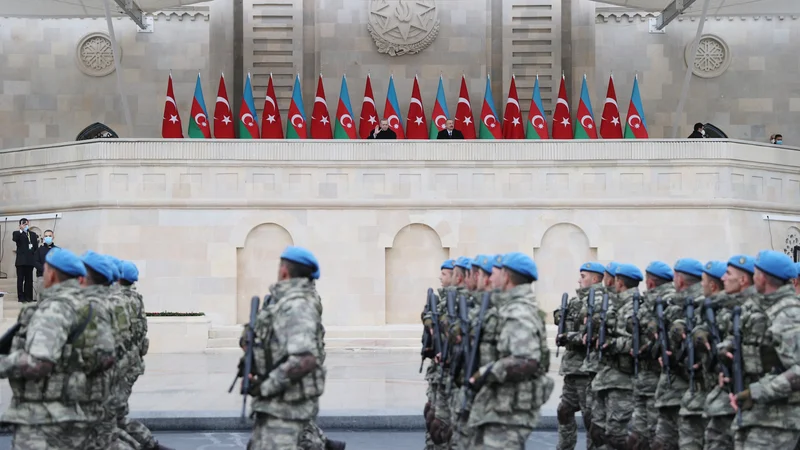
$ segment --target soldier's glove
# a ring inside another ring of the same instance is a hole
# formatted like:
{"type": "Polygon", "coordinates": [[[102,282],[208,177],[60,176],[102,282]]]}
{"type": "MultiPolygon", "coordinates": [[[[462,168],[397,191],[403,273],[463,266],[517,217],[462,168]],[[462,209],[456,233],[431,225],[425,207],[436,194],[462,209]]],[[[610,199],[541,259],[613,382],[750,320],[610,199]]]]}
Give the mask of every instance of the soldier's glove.
{"type": "Polygon", "coordinates": [[[561,313],[560,308],[559,310],[555,310],[553,314],[554,320],[554,324],[558,325],[560,322],[561,313]]]}
{"type": "Polygon", "coordinates": [[[695,346],[695,351],[707,352],[707,346],[709,343],[709,333],[703,330],[699,330],[694,332],[695,346]]]}
{"type": "Polygon", "coordinates": [[[736,395],[737,403],[742,410],[750,410],[754,405],[753,398],[752,400],[750,389],[745,389],[745,390],[736,395]]]}
{"type": "Polygon", "coordinates": [[[670,332],[670,340],[673,342],[679,343],[683,341],[683,336],[685,335],[686,329],[685,325],[680,323],[676,323],[671,327],[670,332]]]}
{"type": "Polygon", "coordinates": [[[568,338],[566,334],[561,334],[563,335],[558,335],[556,339],[556,342],[558,346],[566,346],[567,342],[568,342],[568,338]]]}
{"type": "Polygon", "coordinates": [[[434,419],[431,425],[430,432],[431,437],[433,441],[436,445],[440,445],[448,441],[452,435],[452,431],[448,425],[438,419],[434,419]]]}

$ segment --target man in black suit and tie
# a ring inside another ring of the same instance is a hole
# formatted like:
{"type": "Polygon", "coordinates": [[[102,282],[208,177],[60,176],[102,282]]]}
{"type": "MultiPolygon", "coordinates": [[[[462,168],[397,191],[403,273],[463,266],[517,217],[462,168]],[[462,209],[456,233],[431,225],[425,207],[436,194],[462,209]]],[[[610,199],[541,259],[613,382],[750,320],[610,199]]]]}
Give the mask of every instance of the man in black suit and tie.
{"type": "Polygon", "coordinates": [[[17,275],[17,290],[19,302],[33,302],[33,271],[35,264],[35,253],[38,248],[38,237],[36,233],[29,230],[29,222],[25,217],[19,220],[19,230],[12,233],[12,239],[16,244],[16,258],[15,263],[17,275]]]}
{"type": "Polygon", "coordinates": [[[461,131],[454,129],[454,120],[447,120],[446,122],[445,129],[441,130],[437,135],[437,139],[459,139],[463,140],[464,137],[461,131]]]}

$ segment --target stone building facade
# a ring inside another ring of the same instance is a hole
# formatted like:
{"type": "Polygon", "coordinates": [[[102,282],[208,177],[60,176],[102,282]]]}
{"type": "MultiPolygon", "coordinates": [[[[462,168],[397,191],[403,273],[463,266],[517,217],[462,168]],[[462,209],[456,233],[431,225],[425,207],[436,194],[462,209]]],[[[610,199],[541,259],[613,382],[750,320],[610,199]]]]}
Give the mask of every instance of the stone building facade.
{"type": "MultiPolygon", "coordinates": [[[[393,75],[404,116],[407,110],[414,76],[419,74],[425,110],[431,112],[439,74],[443,75],[450,113],[455,111],[461,74],[468,78],[473,111],[479,110],[484,95],[485,77],[490,74],[496,107],[501,115],[512,74],[516,76],[522,110],[528,110],[533,84],[538,74],[547,111],[552,112],[561,73],[569,79],[572,110],[576,109],[582,75],[587,75],[596,116],[601,114],[608,75],[614,73],[620,107],[626,113],[633,77],[637,72],[651,137],[672,137],[673,120],[686,69],[685,48],[695,35],[696,19],[675,20],[663,34],[649,32],[650,15],[609,7],[587,0],[278,0],[269,2],[216,0],[194,7],[154,14],[153,32],[141,33],[126,17],[114,21],[122,52],[123,77],[134,124],[132,133],[126,129],[112,69],[103,77],[81,71],[80,62],[98,54],[108,64],[108,49],[77,49],[89,33],[106,33],[105,20],[0,18],[0,149],[73,140],[83,127],[100,120],[127,137],[146,138],[159,137],[167,75],[172,70],[177,102],[186,126],[196,74],[201,73],[207,106],[212,110],[220,71],[226,74],[231,103],[238,105],[245,73],[251,72],[259,110],[270,72],[274,75],[280,107],[286,114],[294,75],[301,75],[306,111],[310,115],[318,73],[324,74],[329,108],[334,113],[342,73],[347,75],[354,112],[359,113],[365,77],[371,75],[379,112],[383,109],[389,76],[393,75]]],[[[787,143],[800,141],[800,134],[793,125],[800,117],[798,55],[792,44],[800,33],[800,22],[794,17],[713,17],[706,22],[702,56],[697,61],[700,76],[693,76],[684,114],[678,119],[679,137],[688,135],[694,122],[712,122],[734,138],[765,141],[771,133],[782,132],[787,143]]]]}

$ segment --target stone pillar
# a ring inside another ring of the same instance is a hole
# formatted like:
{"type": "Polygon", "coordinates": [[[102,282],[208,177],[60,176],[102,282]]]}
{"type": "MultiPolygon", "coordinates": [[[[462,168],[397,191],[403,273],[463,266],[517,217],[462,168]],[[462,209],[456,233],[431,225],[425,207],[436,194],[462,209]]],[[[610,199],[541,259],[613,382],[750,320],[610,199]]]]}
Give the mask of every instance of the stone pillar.
{"type": "Polygon", "coordinates": [[[595,89],[599,89],[595,79],[595,28],[596,2],[589,0],[562,0],[562,67],[568,83],[568,89],[571,111],[574,115],[579,99],[583,75],[586,74],[592,97],[596,97],[595,89]]]}

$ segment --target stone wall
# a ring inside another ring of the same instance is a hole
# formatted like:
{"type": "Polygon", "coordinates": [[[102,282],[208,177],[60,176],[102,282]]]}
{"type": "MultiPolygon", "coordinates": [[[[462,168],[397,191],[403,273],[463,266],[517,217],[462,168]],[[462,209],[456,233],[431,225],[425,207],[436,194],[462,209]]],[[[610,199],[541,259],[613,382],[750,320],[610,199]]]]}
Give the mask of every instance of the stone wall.
{"type": "MultiPolygon", "coordinates": [[[[800,150],[722,141],[646,141],[574,143],[410,142],[296,142],[134,141],[118,140],[0,152],[0,209],[10,215],[61,212],[56,235],[59,244],[79,252],[92,249],[134,261],[141,268],[141,287],[148,311],[204,311],[216,326],[242,322],[252,294],[263,296],[276,274],[278,254],[288,244],[310,247],[320,259],[322,277],[319,284],[328,325],[351,326],[415,322],[427,288],[436,285],[439,263],[447,257],[520,251],[533,255],[541,270],[536,289],[543,309],[555,309],[562,293],[576,287],[578,267],[588,259],[628,261],[643,267],[654,258],[672,262],[681,257],[724,259],[737,252],[754,253],[763,248],[783,248],[789,233],[800,234],[800,150]]],[[[13,276],[13,254],[7,251],[0,268],[13,276]]],[[[14,222],[1,232],[5,249],[10,249],[14,222]]],[[[31,224],[44,229],[52,219],[31,224]]]]}
{"type": "MultiPolygon", "coordinates": [[[[702,33],[716,36],[726,44],[730,65],[719,77],[703,78],[693,75],[684,112],[679,121],[679,137],[688,137],[695,122],[709,122],[719,127],[731,138],[767,142],[772,133],[782,133],[787,144],[800,142],[800,133],[795,125],[800,119],[800,79],[797,75],[800,60],[795,43],[800,33],[800,21],[792,17],[720,17],[707,20],[702,33]]],[[[641,93],[651,137],[672,138],[672,123],[680,96],[687,65],[684,55],[686,47],[695,37],[699,19],[675,20],[667,26],[664,34],[648,34],[648,15],[599,13],[596,26],[596,99],[604,94],[609,74],[613,70],[621,109],[627,109],[634,72],[639,72],[641,93]]],[[[602,101],[594,104],[597,115],[602,113],[602,101]]]]}

